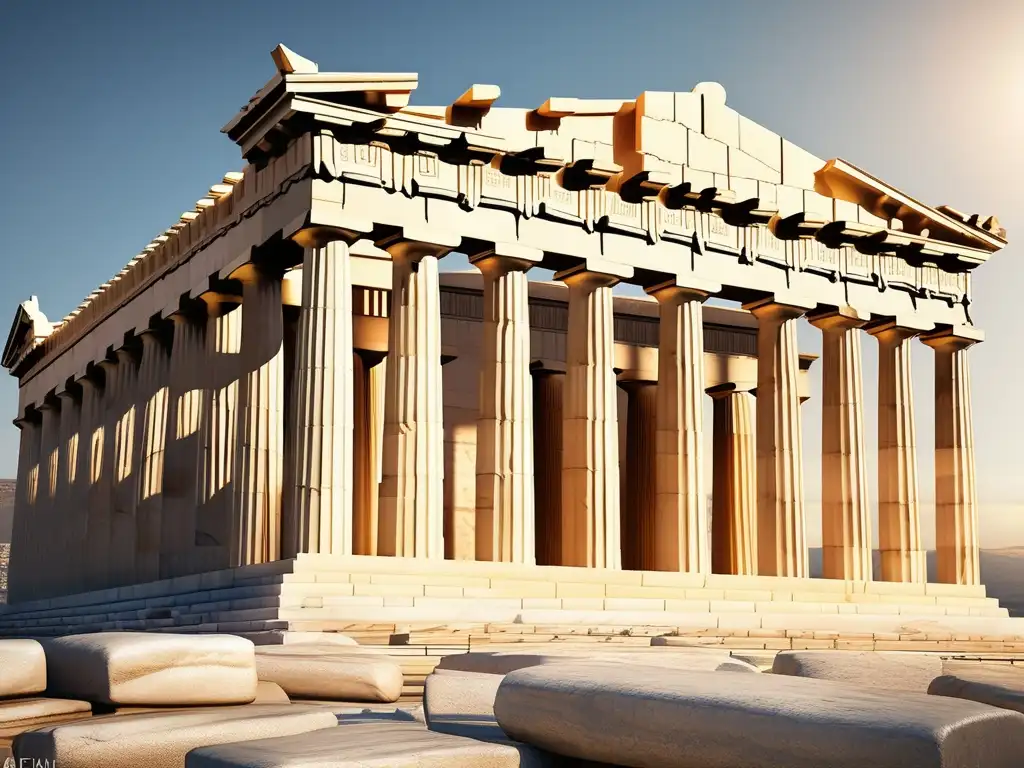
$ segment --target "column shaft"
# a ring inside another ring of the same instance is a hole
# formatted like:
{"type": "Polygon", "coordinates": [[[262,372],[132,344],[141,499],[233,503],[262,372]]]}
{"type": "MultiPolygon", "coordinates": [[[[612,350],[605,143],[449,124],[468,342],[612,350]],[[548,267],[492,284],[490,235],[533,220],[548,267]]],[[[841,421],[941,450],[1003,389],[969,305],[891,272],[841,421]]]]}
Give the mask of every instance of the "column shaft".
{"type": "Polygon", "coordinates": [[[500,249],[475,257],[471,261],[480,269],[484,277],[479,415],[477,427],[476,480],[476,560],[534,564],[536,547],[533,475],[532,383],[530,377],[530,339],[527,270],[542,254],[531,254],[531,258],[506,257],[500,249]]]}
{"type": "Polygon", "coordinates": [[[75,564],[82,542],[74,537],[79,517],[85,512],[75,504],[75,489],[78,466],[79,432],[81,413],[81,403],[76,387],[61,392],[58,396],[61,404],[60,409],[59,449],[60,453],[59,468],[54,505],[53,526],[50,533],[51,541],[47,596],[55,596],[79,591],[75,576],[75,564]]]}
{"type": "Polygon", "coordinates": [[[30,534],[31,541],[28,571],[30,575],[27,599],[39,599],[48,595],[53,576],[54,532],[57,527],[56,514],[57,490],[60,468],[60,402],[55,396],[51,395],[39,406],[42,416],[40,465],[37,498],[37,512],[34,516],[30,534]]]}
{"type": "Polygon", "coordinates": [[[916,331],[898,327],[891,323],[869,330],[878,340],[878,483],[879,511],[879,546],[881,558],[881,581],[926,582],[925,554],[921,545],[916,447],[916,436],[911,375],[910,342],[916,331]]]}
{"type": "Polygon", "coordinates": [[[535,543],[536,561],[538,565],[562,565],[561,538],[561,506],[563,399],[565,376],[564,372],[536,367],[533,372],[534,435],[535,543]]]}
{"type": "Polygon", "coordinates": [[[75,488],[75,505],[79,512],[78,522],[72,535],[78,540],[77,559],[73,568],[77,579],[75,591],[87,591],[94,585],[94,576],[91,571],[93,554],[89,546],[97,542],[94,527],[101,525],[97,515],[97,499],[103,477],[104,421],[103,385],[92,374],[77,381],[81,388],[80,420],[77,473],[75,488]]]}
{"type": "Polygon", "coordinates": [[[703,302],[708,293],[679,287],[673,282],[647,289],[660,303],[657,405],[656,479],[657,498],[652,541],[654,548],[648,568],[669,571],[706,572],[710,566],[707,511],[703,473],[703,420],[704,364],[703,302]]]}
{"type": "Polygon", "coordinates": [[[714,401],[713,420],[712,569],[714,573],[742,575],[757,575],[756,476],[756,441],[754,415],[754,399],[749,391],[737,390],[733,384],[711,392],[714,401]]]}
{"type": "Polygon", "coordinates": [[[316,247],[305,247],[302,271],[302,294],[294,377],[294,411],[290,420],[296,448],[290,453],[295,461],[289,474],[292,479],[290,513],[295,519],[296,541],[288,544],[289,552],[353,554],[353,373],[351,268],[347,242],[333,241],[316,247]]]}
{"type": "Polygon", "coordinates": [[[438,255],[446,251],[415,243],[403,243],[392,248],[393,268],[392,304],[389,325],[382,479],[379,492],[378,555],[430,558],[444,558],[443,483],[443,426],[438,255]]]}
{"type": "Polygon", "coordinates": [[[141,420],[138,384],[138,361],[133,351],[123,348],[115,352],[117,363],[114,370],[117,379],[115,404],[112,416],[114,433],[112,491],[113,505],[111,518],[109,559],[110,563],[109,584],[114,587],[135,582],[136,546],[136,518],[138,495],[138,466],[141,420]]]}
{"type": "Polygon", "coordinates": [[[833,579],[870,580],[872,575],[871,519],[868,504],[863,418],[863,398],[860,319],[847,310],[816,314],[811,322],[822,330],[822,511],[823,577],[833,579]]]}
{"type": "Polygon", "coordinates": [[[809,573],[804,514],[801,419],[798,387],[799,355],[797,340],[797,319],[805,309],[768,300],[748,306],[758,320],[757,441],[758,533],[758,567],[761,574],[806,578],[809,573]]]}
{"type": "Polygon", "coordinates": [[[283,348],[284,332],[281,275],[278,271],[249,263],[238,276],[243,284],[243,306],[240,360],[242,373],[238,407],[237,448],[234,473],[235,501],[230,557],[231,565],[244,565],[274,561],[280,558],[280,522],[284,443],[282,426],[284,402],[283,373],[283,348]]]}
{"type": "Polygon", "coordinates": [[[32,572],[32,542],[38,511],[38,490],[41,443],[41,416],[38,411],[32,410],[24,417],[16,421],[20,434],[18,470],[8,573],[8,602],[14,603],[30,599],[32,572]]]}
{"type": "Polygon", "coordinates": [[[112,539],[113,497],[115,481],[115,446],[120,409],[118,363],[113,359],[104,359],[97,364],[102,374],[102,382],[95,394],[96,398],[94,428],[91,444],[91,469],[92,483],[89,496],[89,525],[86,548],[86,589],[93,590],[104,588],[112,583],[111,543],[112,539]]]}
{"type": "Polygon", "coordinates": [[[575,270],[555,276],[567,283],[569,289],[565,387],[563,409],[562,496],[562,565],[617,569],[621,567],[620,536],[620,510],[617,390],[614,369],[613,303],[612,286],[618,279],[604,274],[575,270]]]}
{"type": "Polygon", "coordinates": [[[354,391],[355,417],[353,470],[354,474],[353,531],[354,553],[362,555],[376,555],[378,538],[378,491],[381,478],[381,453],[384,418],[384,394],[386,375],[386,361],[380,353],[355,352],[353,356],[354,364],[354,391]]]}
{"type": "Polygon", "coordinates": [[[135,580],[139,582],[155,581],[160,578],[160,563],[165,442],[167,430],[169,359],[168,350],[157,331],[152,330],[142,334],[143,345],[138,384],[140,396],[139,457],[138,500],[136,530],[136,563],[135,580]]]}
{"type": "Polygon", "coordinates": [[[957,336],[949,331],[941,331],[923,339],[935,352],[935,457],[936,539],[937,579],[939,583],[981,585],[977,493],[975,468],[970,375],[968,356],[969,348],[979,339],[957,336]]]}
{"type": "Polygon", "coordinates": [[[625,487],[624,501],[620,523],[622,568],[632,570],[653,570],[658,562],[659,547],[657,539],[658,533],[656,481],[656,445],[658,430],[657,410],[660,385],[649,381],[627,381],[622,384],[628,395],[625,476],[622,481],[625,487]]]}

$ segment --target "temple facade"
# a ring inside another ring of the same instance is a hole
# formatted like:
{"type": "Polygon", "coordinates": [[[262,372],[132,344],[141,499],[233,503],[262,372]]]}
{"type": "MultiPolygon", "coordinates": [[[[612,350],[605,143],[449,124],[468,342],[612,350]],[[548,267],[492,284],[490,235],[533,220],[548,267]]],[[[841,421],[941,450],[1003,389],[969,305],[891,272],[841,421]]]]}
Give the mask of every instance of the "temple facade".
{"type": "Polygon", "coordinates": [[[703,82],[688,92],[645,92],[633,101],[551,98],[535,109],[500,108],[498,87],[476,84],[447,106],[410,106],[416,75],[328,73],[282,46],[273,53],[278,72],[223,129],[247,160],[62,321],[50,324],[34,299],[19,306],[2,362],[19,380],[20,457],[10,571],[10,602],[23,602],[311,556],[370,556],[389,574],[395,562],[487,561],[543,572],[546,566],[675,574],[808,578],[800,410],[821,407],[823,576],[870,592],[872,581],[905,583],[925,595],[910,349],[921,342],[935,349],[935,396],[921,411],[935,418],[937,575],[948,595],[979,596],[978,531],[968,355],[983,334],[971,321],[971,273],[1007,242],[996,219],[925,205],[845,161],[818,159],[729,108],[722,86],[703,82]],[[822,331],[822,398],[806,404],[811,356],[800,355],[795,327],[802,317],[822,331]],[[864,419],[878,419],[878,466],[866,464],[864,419]],[[878,345],[878,380],[863,382],[861,356],[864,344],[878,345]],[[474,272],[440,272],[441,261],[452,252],[467,255],[474,272]],[[863,386],[877,386],[878,413],[864,413],[863,386]],[[878,504],[868,503],[868,471],[878,471],[878,504]],[[877,530],[881,570],[872,574],[873,530],[877,530]],[[640,287],[635,297],[612,292],[620,283],[640,287]],[[714,421],[704,424],[704,398],[711,396],[714,421]]]}

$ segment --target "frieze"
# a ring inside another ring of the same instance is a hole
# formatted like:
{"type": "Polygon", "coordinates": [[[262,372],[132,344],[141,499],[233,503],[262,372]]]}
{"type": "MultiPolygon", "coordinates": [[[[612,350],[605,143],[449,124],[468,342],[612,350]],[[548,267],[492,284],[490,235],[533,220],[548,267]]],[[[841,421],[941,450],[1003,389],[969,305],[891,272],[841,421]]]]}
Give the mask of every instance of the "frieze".
{"type": "Polygon", "coordinates": [[[703,222],[703,229],[705,236],[705,243],[710,250],[722,251],[734,255],[739,255],[741,251],[739,233],[738,228],[727,223],[719,215],[703,213],[699,215],[703,222]]]}
{"type": "Polygon", "coordinates": [[[659,205],[655,208],[656,218],[656,238],[691,246],[697,229],[695,220],[696,212],[692,209],[674,209],[659,205]]]}
{"type": "Polygon", "coordinates": [[[648,228],[649,208],[651,204],[646,202],[638,203],[627,202],[616,192],[610,192],[602,190],[597,193],[597,203],[599,207],[596,218],[599,229],[635,236],[649,238],[648,228]]]}
{"type": "Polygon", "coordinates": [[[766,225],[754,225],[745,229],[747,247],[752,253],[754,259],[776,266],[789,268],[790,262],[786,241],[781,240],[774,235],[766,225]]]}
{"type": "Polygon", "coordinates": [[[876,267],[873,256],[859,252],[851,246],[847,246],[842,249],[844,264],[844,276],[849,280],[870,284],[874,284],[876,267]]]}
{"type": "Polygon", "coordinates": [[[465,184],[459,185],[459,172],[466,166],[459,166],[443,162],[433,153],[419,152],[412,156],[412,193],[430,197],[438,197],[453,200],[460,199],[460,185],[464,190],[465,184]]]}
{"type": "Polygon", "coordinates": [[[523,182],[521,178],[505,174],[491,165],[481,165],[468,166],[465,176],[466,186],[463,196],[463,204],[470,209],[479,206],[503,209],[518,213],[522,210],[521,187],[523,182]]]}
{"type": "Polygon", "coordinates": [[[827,277],[834,282],[838,281],[840,270],[840,253],[838,249],[829,248],[819,241],[811,239],[802,239],[797,242],[797,251],[800,255],[801,270],[819,274],[827,277]]]}
{"type": "Polygon", "coordinates": [[[563,187],[552,174],[538,174],[533,180],[533,186],[534,196],[532,210],[537,215],[544,218],[576,224],[583,223],[586,219],[586,198],[584,193],[568,190],[563,187]]]}
{"type": "Polygon", "coordinates": [[[917,269],[899,257],[886,255],[879,256],[881,267],[881,275],[887,285],[900,288],[902,290],[908,290],[917,291],[918,286],[917,269]]]}

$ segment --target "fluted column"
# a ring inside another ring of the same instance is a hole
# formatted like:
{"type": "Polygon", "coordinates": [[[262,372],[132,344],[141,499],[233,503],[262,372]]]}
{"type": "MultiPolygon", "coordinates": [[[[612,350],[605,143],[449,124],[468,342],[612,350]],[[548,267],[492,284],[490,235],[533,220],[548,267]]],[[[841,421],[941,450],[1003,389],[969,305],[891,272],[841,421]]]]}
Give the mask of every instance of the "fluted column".
{"type": "Polygon", "coordinates": [[[353,354],[354,368],[354,394],[355,416],[353,473],[354,471],[353,536],[354,554],[367,555],[376,555],[378,540],[378,491],[381,480],[381,453],[383,432],[386,370],[386,360],[383,353],[360,350],[353,354]]]}
{"type": "Polygon", "coordinates": [[[534,564],[536,560],[534,493],[532,386],[530,375],[530,337],[527,270],[542,260],[543,254],[532,249],[498,243],[493,249],[473,256],[470,261],[481,270],[484,279],[479,416],[477,425],[476,481],[476,560],[534,564]]]}
{"type": "Polygon", "coordinates": [[[226,297],[210,292],[200,296],[206,305],[207,320],[204,343],[207,396],[201,418],[201,449],[199,483],[200,504],[191,538],[195,548],[185,567],[192,572],[229,567],[234,524],[236,489],[236,457],[238,449],[238,414],[242,369],[241,365],[242,325],[245,308],[237,303],[237,297],[226,297]]]}
{"type": "Polygon", "coordinates": [[[614,369],[613,301],[612,288],[619,278],[608,274],[588,271],[582,266],[555,275],[569,287],[566,347],[566,375],[563,408],[562,497],[562,565],[617,569],[621,567],[620,534],[620,507],[617,390],[614,369]]]}
{"type": "Polygon", "coordinates": [[[51,565],[47,568],[48,588],[46,593],[50,596],[76,592],[75,564],[82,542],[76,539],[74,534],[78,526],[78,517],[86,512],[75,504],[75,490],[78,466],[79,436],[81,405],[79,388],[74,384],[59,391],[60,409],[59,446],[60,455],[49,550],[51,565]]]}
{"type": "Polygon", "coordinates": [[[925,555],[921,542],[915,422],[911,378],[911,340],[919,331],[889,322],[871,327],[867,330],[878,339],[878,463],[879,545],[881,560],[881,581],[918,582],[927,581],[925,555]]]}
{"type": "Polygon", "coordinates": [[[115,476],[115,458],[119,416],[121,412],[119,398],[120,379],[116,357],[111,357],[98,361],[97,367],[102,377],[102,383],[96,394],[95,429],[93,435],[91,452],[93,457],[93,480],[89,500],[89,526],[86,549],[86,589],[93,590],[111,586],[113,573],[111,554],[115,476]]]}
{"type": "Polygon", "coordinates": [[[712,553],[712,572],[722,574],[757,575],[757,529],[756,434],[754,418],[754,401],[750,385],[728,383],[707,390],[713,401],[713,426],[712,553]]]}
{"type": "Polygon", "coordinates": [[[871,519],[868,503],[866,461],[864,446],[861,328],[865,323],[850,307],[816,313],[809,320],[822,331],[822,530],[824,578],[867,581],[872,579],[871,519]]]}
{"type": "Polygon", "coordinates": [[[30,599],[32,579],[32,539],[37,522],[35,518],[38,513],[38,491],[42,429],[41,413],[35,409],[27,409],[22,416],[13,421],[20,431],[19,456],[15,503],[8,571],[8,602],[14,603],[30,599]]]}
{"type": "Polygon", "coordinates": [[[200,502],[199,487],[200,461],[202,452],[201,427],[207,392],[203,381],[211,374],[206,365],[204,345],[205,305],[197,303],[170,316],[173,327],[168,379],[167,411],[159,543],[159,567],[161,579],[185,574],[189,556],[194,546],[198,507],[200,502]]]}
{"type": "Polygon", "coordinates": [[[382,243],[393,259],[392,305],[389,326],[382,481],[379,492],[378,549],[380,555],[439,559],[444,557],[443,482],[443,424],[438,260],[459,244],[454,240],[446,241],[444,236],[424,234],[420,240],[413,237],[382,243]]]}
{"type": "Polygon", "coordinates": [[[797,341],[797,319],[808,309],[807,305],[786,303],[770,298],[747,305],[758,321],[757,443],[758,531],[758,566],[760,574],[799,577],[808,577],[808,555],[805,530],[800,403],[798,387],[799,371],[799,353],[797,341]]]}
{"type": "Polygon", "coordinates": [[[60,401],[55,395],[49,394],[40,405],[41,429],[39,477],[36,498],[36,511],[31,524],[29,539],[28,591],[26,599],[38,599],[47,596],[52,581],[54,565],[49,561],[53,554],[52,547],[56,525],[56,504],[61,460],[60,441],[60,401]]]}
{"type": "Polygon", "coordinates": [[[103,468],[102,464],[105,438],[104,421],[103,388],[99,375],[94,370],[77,381],[81,391],[79,436],[74,505],[78,511],[77,523],[71,535],[77,540],[76,559],[73,570],[76,574],[76,592],[89,590],[94,582],[90,568],[93,554],[89,546],[96,541],[93,526],[98,525],[96,508],[94,500],[99,494],[103,468]]]}
{"type": "Polygon", "coordinates": [[[242,283],[242,316],[240,362],[242,373],[239,390],[237,445],[234,477],[235,503],[230,554],[231,565],[245,565],[279,560],[284,441],[283,428],[284,397],[283,376],[283,351],[284,331],[282,295],[282,272],[274,267],[250,263],[231,276],[242,283]]]}
{"type": "Polygon", "coordinates": [[[162,524],[164,461],[168,408],[169,351],[164,338],[165,329],[149,328],[141,334],[142,348],[138,379],[140,419],[137,428],[139,437],[138,452],[138,492],[136,520],[136,581],[145,582],[156,580],[160,578],[160,539],[162,524]]]}
{"type": "Polygon", "coordinates": [[[114,422],[112,512],[111,519],[109,556],[111,585],[124,585],[134,583],[137,547],[138,465],[140,436],[139,425],[143,417],[139,401],[137,351],[123,347],[115,351],[117,384],[114,411],[111,415],[114,422]]]}
{"type": "Polygon", "coordinates": [[[962,327],[941,330],[923,337],[921,341],[935,349],[935,479],[937,580],[941,583],[973,585],[980,584],[978,509],[975,467],[970,375],[968,355],[969,348],[983,338],[981,332],[971,327],[962,327]]]}
{"type": "Polygon", "coordinates": [[[626,446],[625,477],[621,480],[625,488],[620,516],[620,524],[622,568],[632,570],[653,570],[656,562],[659,548],[658,535],[656,480],[656,446],[658,431],[657,409],[660,383],[633,379],[619,382],[628,395],[626,430],[626,446]]]}
{"type": "Polygon", "coordinates": [[[564,366],[555,367],[543,361],[531,363],[534,415],[534,456],[535,540],[536,564],[541,565],[561,565],[562,456],[563,400],[565,376],[564,366]]]}
{"type": "Polygon", "coordinates": [[[352,329],[352,288],[349,246],[354,238],[310,243],[304,250],[302,273],[302,295],[294,376],[294,410],[291,420],[294,449],[289,452],[294,462],[289,475],[292,481],[289,515],[293,516],[296,541],[287,543],[287,554],[303,552],[353,554],[353,459],[354,395],[352,329]]]}
{"type": "Polygon", "coordinates": [[[656,508],[654,521],[652,558],[647,568],[670,571],[707,572],[710,567],[707,511],[703,473],[703,415],[704,359],[703,304],[710,292],[681,286],[674,280],[646,289],[659,303],[659,351],[657,399],[656,484],[656,508]]]}

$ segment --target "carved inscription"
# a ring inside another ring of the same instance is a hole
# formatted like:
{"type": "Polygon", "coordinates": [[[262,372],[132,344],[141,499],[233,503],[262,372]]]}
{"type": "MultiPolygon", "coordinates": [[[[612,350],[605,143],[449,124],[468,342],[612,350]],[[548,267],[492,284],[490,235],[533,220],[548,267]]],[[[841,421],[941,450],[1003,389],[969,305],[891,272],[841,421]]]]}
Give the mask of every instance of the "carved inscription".
{"type": "Polygon", "coordinates": [[[634,232],[646,232],[642,212],[643,206],[638,203],[630,203],[625,201],[616,193],[604,192],[604,214],[608,223],[612,228],[634,232]]]}
{"type": "Polygon", "coordinates": [[[776,263],[787,264],[786,243],[775,237],[773,233],[765,226],[751,227],[756,258],[776,263]]]}
{"type": "Polygon", "coordinates": [[[659,205],[657,209],[658,232],[660,237],[667,240],[689,244],[692,240],[694,232],[693,219],[693,211],[678,209],[669,209],[659,205]]]}
{"type": "Polygon", "coordinates": [[[904,260],[894,256],[883,256],[881,257],[883,275],[887,282],[897,282],[912,286],[916,285],[916,281],[915,268],[910,265],[904,260]]]}
{"type": "Polygon", "coordinates": [[[861,253],[854,248],[850,247],[845,249],[846,257],[846,266],[849,273],[865,277],[870,277],[872,272],[872,257],[866,254],[861,253]]]}
{"type": "Polygon", "coordinates": [[[828,248],[823,244],[815,240],[802,240],[805,267],[816,268],[838,272],[839,268],[839,260],[840,250],[828,248]]]}
{"type": "Polygon", "coordinates": [[[537,188],[538,196],[537,205],[540,213],[549,217],[572,221],[577,221],[582,218],[580,193],[567,190],[563,187],[551,176],[546,175],[537,178],[538,184],[537,188]]]}
{"type": "Polygon", "coordinates": [[[422,153],[416,155],[414,161],[414,190],[418,193],[427,196],[445,197],[451,199],[458,198],[460,193],[459,173],[462,166],[458,166],[440,162],[436,156],[430,154],[422,153]]]}
{"type": "Polygon", "coordinates": [[[726,223],[723,219],[716,215],[706,215],[707,229],[707,240],[709,244],[720,245],[733,250],[739,251],[739,234],[737,228],[726,223]]]}
{"type": "Polygon", "coordinates": [[[938,273],[938,279],[939,291],[946,294],[959,297],[966,293],[966,273],[952,273],[939,270],[938,273]]]}
{"type": "Polygon", "coordinates": [[[516,178],[503,173],[499,170],[489,166],[483,166],[480,170],[480,204],[494,207],[509,208],[515,210],[519,210],[518,182],[516,178]]]}

